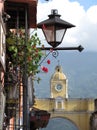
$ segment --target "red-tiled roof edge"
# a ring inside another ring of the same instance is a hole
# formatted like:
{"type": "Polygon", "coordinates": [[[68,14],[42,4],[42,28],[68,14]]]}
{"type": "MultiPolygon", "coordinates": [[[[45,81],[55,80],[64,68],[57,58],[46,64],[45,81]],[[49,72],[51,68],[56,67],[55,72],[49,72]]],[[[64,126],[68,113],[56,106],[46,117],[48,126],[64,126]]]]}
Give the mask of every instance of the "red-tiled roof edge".
{"type": "Polygon", "coordinates": [[[8,0],[6,1],[11,2],[22,3],[26,3],[32,5],[37,5],[38,0],[8,0]]]}

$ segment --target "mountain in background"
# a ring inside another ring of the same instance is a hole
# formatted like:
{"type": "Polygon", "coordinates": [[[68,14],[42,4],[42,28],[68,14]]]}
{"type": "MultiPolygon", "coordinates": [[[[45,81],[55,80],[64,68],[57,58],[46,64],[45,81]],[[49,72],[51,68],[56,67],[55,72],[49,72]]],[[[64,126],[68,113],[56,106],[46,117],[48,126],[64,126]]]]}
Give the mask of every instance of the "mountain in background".
{"type": "MultiPolygon", "coordinates": [[[[58,51],[59,55],[56,58],[52,56],[52,53],[47,57],[41,65],[44,66],[48,67],[49,71],[50,72],[46,73],[41,72],[40,74],[36,75],[41,78],[41,80],[39,84],[36,82],[34,84],[35,92],[35,96],[41,98],[49,98],[50,96],[50,80],[51,76],[54,72],[55,71],[55,67],[59,64],[62,66],[64,74],[65,74],[68,80],[68,89],[69,97],[72,98],[97,98],[97,52],[84,52],[84,51],[80,53],[81,52],[73,51],[58,51]],[[49,59],[51,62],[51,64],[49,65],[47,65],[46,61],[49,59]]],[[[49,53],[48,51],[47,53],[49,53]]]]}

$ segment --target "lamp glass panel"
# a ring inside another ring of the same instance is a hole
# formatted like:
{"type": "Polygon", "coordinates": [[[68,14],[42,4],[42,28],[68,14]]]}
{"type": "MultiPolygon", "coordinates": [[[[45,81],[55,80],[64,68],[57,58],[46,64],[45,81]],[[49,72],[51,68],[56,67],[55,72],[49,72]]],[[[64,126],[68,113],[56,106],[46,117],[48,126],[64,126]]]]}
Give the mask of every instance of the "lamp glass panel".
{"type": "Polygon", "coordinates": [[[54,34],[56,32],[54,30],[54,26],[48,26],[43,28],[43,32],[46,38],[47,42],[54,42],[55,40],[54,36],[55,38],[54,34]]]}
{"type": "Polygon", "coordinates": [[[58,27],[51,25],[53,26],[44,26],[43,28],[43,32],[46,38],[47,42],[57,42],[61,43],[65,34],[66,30],[66,28],[58,27]]]}
{"type": "Polygon", "coordinates": [[[56,41],[58,42],[62,42],[64,36],[66,31],[66,28],[56,27],[56,41]]]}

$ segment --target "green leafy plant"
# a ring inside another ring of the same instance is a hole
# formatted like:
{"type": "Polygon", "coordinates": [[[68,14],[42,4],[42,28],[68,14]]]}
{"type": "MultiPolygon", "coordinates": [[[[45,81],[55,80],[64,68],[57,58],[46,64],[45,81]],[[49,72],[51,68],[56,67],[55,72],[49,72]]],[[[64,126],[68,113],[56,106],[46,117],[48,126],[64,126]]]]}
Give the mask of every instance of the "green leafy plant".
{"type": "Polygon", "coordinates": [[[39,37],[38,38],[36,31],[31,37],[27,38],[27,44],[25,38],[25,33],[22,29],[17,32],[19,33],[17,33],[13,30],[9,32],[6,40],[7,44],[6,43],[7,51],[7,61],[10,62],[11,62],[12,66],[15,68],[19,66],[19,67],[21,71],[22,74],[23,72],[23,71],[25,63],[26,62],[27,69],[27,73],[28,77],[30,75],[34,75],[39,72],[38,68],[39,64],[40,61],[42,56],[43,56],[43,54],[41,50],[42,49],[40,49],[36,47],[41,45],[41,43],[39,37]]]}

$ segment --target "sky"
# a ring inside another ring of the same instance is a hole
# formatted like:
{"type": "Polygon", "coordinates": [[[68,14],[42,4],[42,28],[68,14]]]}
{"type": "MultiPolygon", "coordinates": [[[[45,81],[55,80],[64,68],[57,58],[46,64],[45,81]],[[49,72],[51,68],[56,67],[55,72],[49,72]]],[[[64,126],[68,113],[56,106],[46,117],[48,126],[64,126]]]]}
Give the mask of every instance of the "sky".
{"type": "MultiPolygon", "coordinates": [[[[64,37],[63,41],[60,46],[69,47],[75,47],[81,45],[84,47],[84,51],[96,51],[97,53],[97,0],[51,0],[47,1],[43,0],[38,0],[37,13],[37,21],[38,23],[46,19],[48,19],[48,15],[51,14],[51,10],[53,9],[57,9],[58,10],[58,14],[62,15],[61,16],[60,18],[66,21],[71,23],[77,27],[75,27],[67,30],[67,31],[64,37]]],[[[44,36],[40,30],[38,28],[38,32],[40,39],[45,46],[47,46],[47,44],[45,40],[44,36]]]]}

